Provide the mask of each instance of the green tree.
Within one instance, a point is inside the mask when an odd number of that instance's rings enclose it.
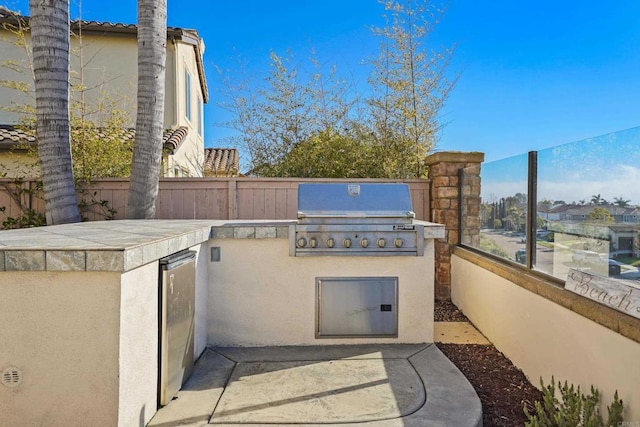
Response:
[[[614,204],[621,207],[629,207],[631,201],[623,198],[622,196],[618,197],[614,197]]]
[[[155,206],[159,188],[159,180],[162,157],[162,146],[165,88],[165,74],[167,27],[167,0],[138,0],[138,86],[136,130],[128,205],[128,215],[130,219],[155,218]]]
[[[588,214],[587,219],[590,222],[605,224],[610,224],[615,223],[615,219],[606,208],[602,207],[596,207]]]
[[[381,2],[391,14],[386,27],[373,30],[382,39],[380,55],[371,63],[373,71],[369,80],[372,95],[368,100],[360,96],[356,85],[339,76],[334,65],[327,71],[313,53],[311,72],[301,73],[290,55],[284,58],[271,51],[269,75],[256,86],[249,79],[237,78],[244,73],[221,72],[223,89],[221,106],[229,111],[232,117],[226,125],[239,133],[228,142],[245,149],[250,158],[250,173],[262,176],[290,176],[295,173],[304,176],[321,176],[326,173],[353,176],[366,173],[368,177],[408,178],[426,176],[424,157],[433,148],[438,127],[437,115],[454,83],[445,80],[444,73],[451,54],[450,50],[432,53],[426,49],[425,41],[440,12],[429,10],[424,0],[419,5],[408,0],[401,2]],[[310,165],[307,156],[319,159]],[[337,149],[327,149],[337,143]],[[327,148],[325,154],[317,150]],[[373,162],[365,167],[364,161]]]
[[[519,231],[524,229],[526,221],[526,212],[516,205],[513,205],[508,208],[507,213],[507,220],[511,222],[511,225],[514,231]]]
[[[369,100],[370,112],[376,137],[387,154],[385,167],[387,176],[400,178],[421,177],[426,175],[425,155],[434,147],[438,128],[438,114],[454,84],[444,76],[452,55],[452,49],[446,49],[439,52],[428,52],[426,44],[427,38],[437,23],[441,11],[434,9],[426,0],[381,1],[389,15],[384,15],[386,26],[373,29],[375,35],[381,37],[379,56],[372,60],[373,69],[369,81],[373,95]]]
[[[47,223],[51,225],[64,223],[79,222],[81,219],[79,211],[73,174],[70,143],[69,98],[69,0],[62,0],[54,2],[45,2],[38,0],[30,0],[29,5],[31,16],[31,32],[33,51],[33,66],[36,102],[36,132],[38,140],[38,150],[42,171]]]
[[[291,57],[283,58],[271,51],[269,74],[256,89],[250,81],[237,83],[227,79],[223,82],[226,87],[224,95],[225,101],[220,104],[234,116],[226,125],[240,133],[232,138],[232,143],[243,148],[249,153],[251,174],[263,176],[279,176],[281,172],[281,165],[288,153],[296,146],[311,136],[313,123],[312,114],[313,107],[310,101],[308,83],[300,83],[297,68],[290,65]]]
[[[541,206],[547,209],[551,209],[554,205],[554,201],[549,199],[543,199],[538,202],[539,206]]]
[[[357,178],[374,177],[384,175],[380,147],[365,140],[346,135],[340,135],[330,131],[325,131],[310,137],[306,140],[298,144],[285,156],[278,169],[278,176],[293,177]]]

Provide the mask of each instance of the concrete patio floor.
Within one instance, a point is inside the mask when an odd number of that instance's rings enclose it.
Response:
[[[149,425],[159,427],[183,425],[194,426],[212,425],[216,426],[241,425],[249,426],[278,425],[338,426],[355,423],[364,426],[459,426],[482,426],[481,404],[474,389],[456,367],[432,344],[391,344],[387,345],[367,345],[231,348],[207,348],[198,361],[192,377],[174,399],[154,416]]]

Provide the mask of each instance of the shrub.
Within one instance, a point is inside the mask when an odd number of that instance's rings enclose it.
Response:
[[[536,415],[530,414],[525,405],[524,412],[528,418],[527,427],[547,427],[582,426],[587,427],[616,426],[621,425],[623,418],[624,406],[616,391],[611,405],[607,407],[608,416],[606,422],[603,421],[598,408],[601,393],[591,385],[591,393],[585,396],[581,391],[579,386],[576,388],[565,381],[564,385],[558,382],[558,388],[560,392],[561,402],[556,397],[555,380],[552,376],[551,384],[545,386],[541,377],[540,383],[543,393],[543,400],[535,402]]]

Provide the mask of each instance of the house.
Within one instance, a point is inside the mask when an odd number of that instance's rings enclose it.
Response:
[[[36,139],[34,132],[10,125],[0,125],[0,167],[1,173],[0,178],[4,177],[13,178],[17,177],[40,176],[39,167],[36,161],[35,155],[29,151],[35,149]],[[163,166],[168,164],[172,158],[185,141],[188,134],[188,129],[185,125],[175,129],[165,129],[163,133]],[[132,145],[135,139],[135,128],[123,128],[116,134],[120,141],[128,143]],[[71,141],[78,141],[79,129],[71,129]],[[172,170],[165,168],[163,176],[171,176]],[[173,176],[185,176],[177,173]],[[110,137],[115,136],[110,133]]]
[[[135,126],[137,82],[137,25],[90,21],[72,21],[71,54],[70,62],[72,86],[82,88],[71,92],[72,102],[84,97],[85,113],[98,123],[106,117],[113,106],[117,107],[124,117],[123,130],[127,134]],[[195,29],[167,28],[167,45],[164,126],[165,130],[163,176],[203,176],[204,148],[204,105],[208,100],[208,89],[203,64],[204,43]],[[0,81],[21,82],[33,87],[28,51],[29,37],[28,31],[29,17],[17,15],[0,6],[0,57],[9,61],[0,66]],[[0,164],[11,164],[14,170],[23,156],[19,149],[15,152],[15,145],[35,145],[35,139],[22,135],[15,127],[24,116],[15,110],[30,102],[29,93],[25,93],[0,85],[0,124],[3,130],[0,134]],[[19,33],[21,28],[26,28],[23,44]]]
[[[584,221],[589,218],[589,214],[599,207],[607,210],[612,217],[615,223],[640,223],[640,211],[637,207],[631,206],[623,207],[611,204],[603,205],[588,204],[584,205],[570,204],[557,206],[547,210],[538,205],[538,215],[550,221]]]
[[[204,175],[208,177],[237,177],[239,174],[239,161],[238,150],[231,148],[205,148]]]

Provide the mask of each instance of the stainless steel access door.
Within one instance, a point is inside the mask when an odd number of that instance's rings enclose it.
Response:
[[[317,319],[316,338],[332,337],[398,337],[398,277],[328,277],[326,278],[316,278],[317,296]]]
[[[161,406],[166,405],[176,394],[192,373],[194,362],[195,278],[195,251],[183,251],[160,260],[161,275],[160,292],[161,301],[160,314],[160,351],[159,384],[159,402]]]

